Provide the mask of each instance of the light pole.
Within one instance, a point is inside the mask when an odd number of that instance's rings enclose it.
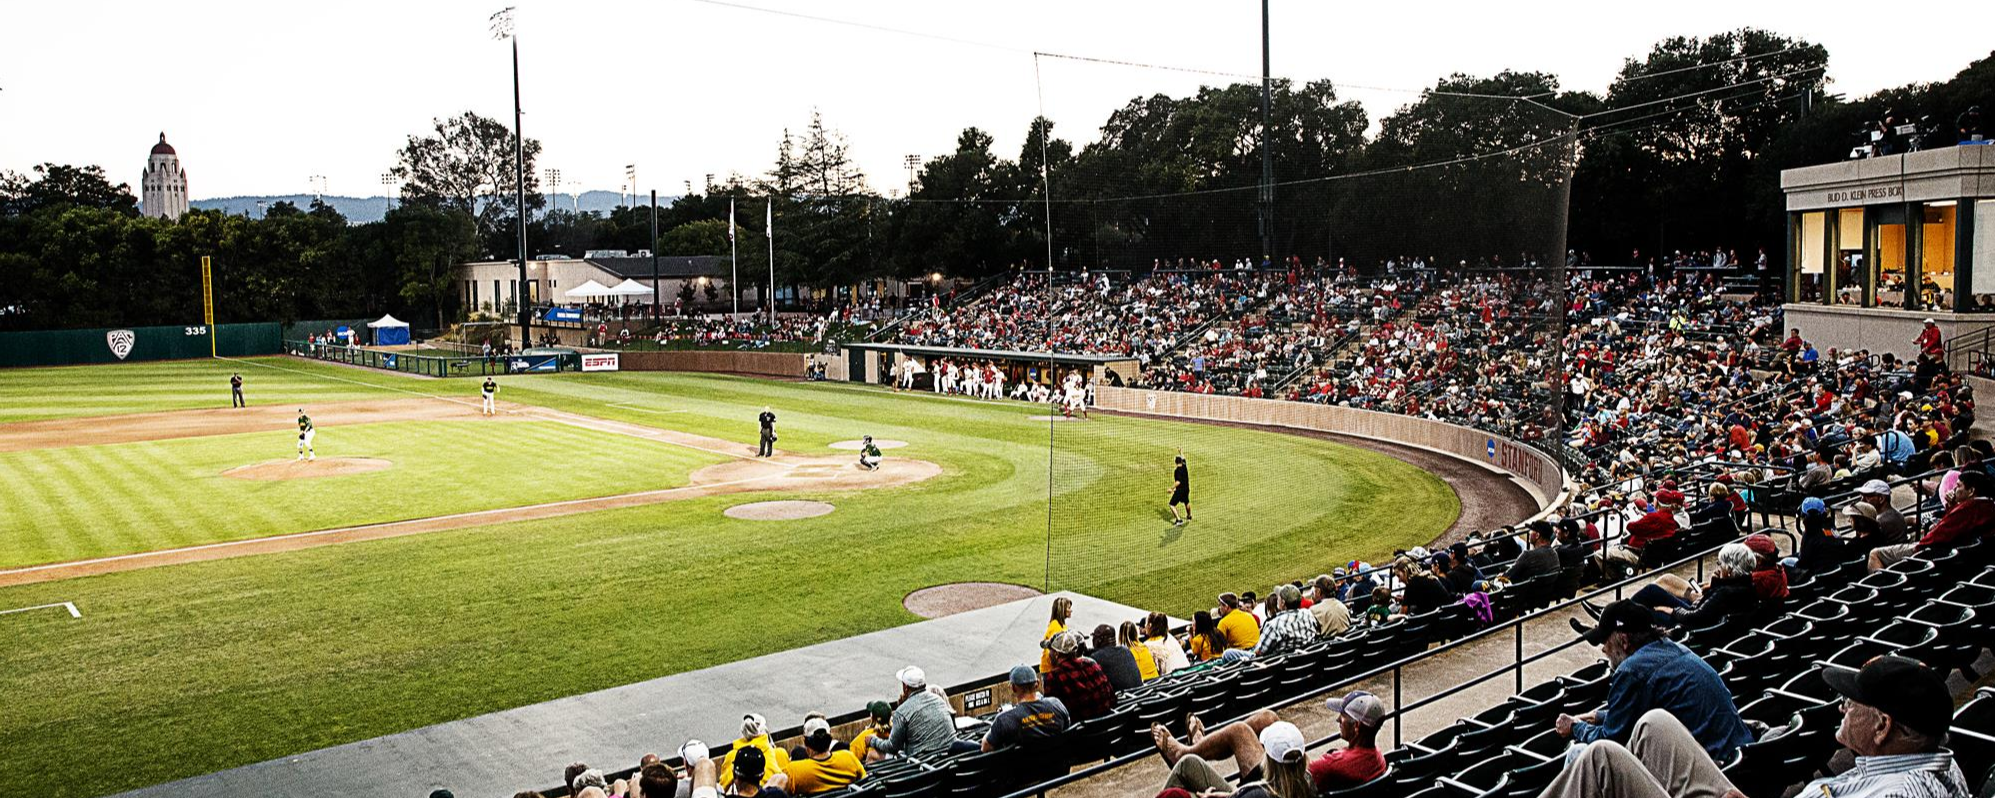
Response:
[[[920,156],[916,154],[909,154],[904,157],[904,161],[908,171],[908,192],[910,196],[914,193],[915,172],[920,163]]]
[[[1262,167],[1262,182],[1259,200],[1260,236],[1264,261],[1272,257],[1273,237],[1273,205],[1275,188],[1271,150],[1271,92],[1269,22],[1269,0],[1262,0],[1262,57],[1263,65],[1261,106],[1262,116],[1261,143]]]
[[[312,175],[308,177],[308,183],[316,201],[323,202],[323,197],[326,190],[326,177],[322,175]]]
[[[398,181],[393,171],[381,174],[381,182],[384,188],[384,214],[394,208],[394,190]]]
[[[531,287],[527,273],[526,234],[526,213],[524,197],[524,163],[519,81],[519,65],[517,39],[513,31],[513,7],[509,6],[490,16],[491,30],[495,39],[508,40],[511,46],[513,89],[515,109],[515,149],[518,250],[519,295],[518,300],[522,349],[531,347],[531,309],[529,299]]]
[[[549,187],[548,207],[551,209],[557,207],[558,198],[561,182],[561,170],[557,168],[544,168],[546,182]]]
[[[626,183],[629,188],[630,206],[634,208],[637,188],[636,179],[636,168],[635,164],[627,164],[625,168],[626,174]]]

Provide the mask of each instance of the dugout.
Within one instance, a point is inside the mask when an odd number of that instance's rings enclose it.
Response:
[[[888,385],[895,365],[912,360],[922,367],[914,387],[925,390],[933,388],[932,364],[942,360],[995,364],[1005,373],[1007,390],[1023,381],[1057,385],[1059,375],[1071,370],[1080,370],[1100,386],[1121,386],[1131,384],[1141,375],[1140,361],[1129,355],[1074,354],[925,346],[879,343],[856,343],[843,346],[849,381]]]

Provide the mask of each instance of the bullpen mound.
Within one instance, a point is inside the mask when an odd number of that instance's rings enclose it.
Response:
[[[310,461],[297,461],[293,459],[272,460],[234,468],[221,472],[224,477],[247,480],[272,481],[341,476],[384,470],[393,466],[392,462],[384,459],[355,457],[328,457]]]
[[[966,582],[934,586],[912,592],[904,598],[904,606],[911,612],[924,618],[938,618],[1042,595],[1041,591],[1013,584],[986,582]]]

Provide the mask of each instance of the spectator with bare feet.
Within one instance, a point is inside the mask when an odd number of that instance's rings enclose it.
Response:
[[[1178,742],[1162,725],[1152,725],[1152,736],[1161,755],[1172,769],[1158,798],[1190,798],[1194,796],[1232,795],[1236,798],[1314,798],[1317,791],[1310,779],[1304,740],[1299,730],[1291,723],[1279,720],[1272,711],[1260,710],[1240,722],[1229,724],[1208,734],[1197,716],[1187,718],[1190,744]],[[1229,758],[1234,759],[1240,775],[1238,789],[1234,788],[1212,763]]]

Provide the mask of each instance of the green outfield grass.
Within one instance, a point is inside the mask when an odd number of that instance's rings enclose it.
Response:
[[[977,403],[842,384],[804,384],[684,374],[588,374],[506,379],[506,399],[750,443],[761,405],[775,408],[784,449],[809,452],[865,433],[912,443],[889,453],[941,463],[942,477],[880,491],[727,496],[1,589],[0,609],[73,600],[86,615],[78,621],[59,611],[0,616],[0,696],[0,791],[87,795],[131,788],[435,723],[835,639],[917,620],[899,604],[905,592],[942,582],[991,580],[1078,591],[1185,616],[1225,589],[1256,589],[1431,539],[1458,516],[1460,502],[1440,480],[1397,460],[1316,439],[1207,425],[1112,417],[1055,426],[1027,419],[1041,409],[1013,403]],[[778,524],[726,519],[724,507],[774,498],[819,498],[838,505],[830,516]],[[1191,460],[1197,521],[1180,531],[1165,522],[1170,457],[1181,446]],[[463,385],[341,370],[337,377],[418,390]],[[197,480],[152,490],[197,493]]]

